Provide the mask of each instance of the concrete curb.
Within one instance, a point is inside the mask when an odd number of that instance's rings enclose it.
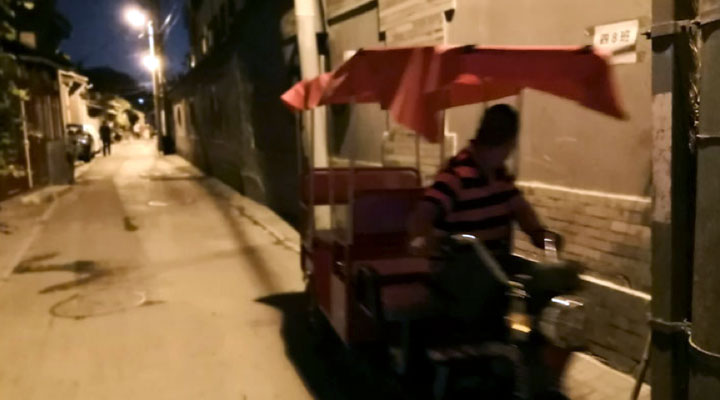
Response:
[[[257,202],[242,195],[227,185],[215,178],[208,176],[204,183],[215,193],[225,199],[243,216],[259,226],[278,241],[278,243],[295,252],[300,253],[300,235],[296,230],[269,208]]]
[[[45,203],[49,203],[66,194],[72,190],[72,185],[56,185],[54,186],[48,186],[20,196],[20,203],[23,205],[39,205]]]
[[[214,177],[207,175],[185,159],[176,155],[161,157],[162,163],[172,167],[186,169],[185,175],[203,177],[202,184],[211,192],[228,201],[239,214],[264,230],[280,244],[292,251],[300,253],[301,241],[298,231],[280,217],[268,207],[257,202],[239,193],[231,187]],[[158,171],[157,175],[163,175],[165,171]],[[152,172],[147,178],[152,178]]]

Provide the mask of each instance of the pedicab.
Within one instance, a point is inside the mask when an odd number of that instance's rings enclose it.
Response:
[[[308,290],[314,309],[349,347],[378,342],[392,351],[399,372],[408,372],[411,355],[410,325],[435,316],[439,311],[428,299],[433,297],[427,284],[431,273],[428,259],[411,255],[408,250],[407,221],[423,193],[418,152],[414,167],[357,167],[353,150],[359,137],[350,136],[344,146],[350,150],[347,162],[339,167],[331,160],[327,167],[313,168],[314,146],[312,136],[304,140],[298,128],[298,146],[301,152],[302,268],[308,280]],[[286,105],[297,112],[325,105],[342,104],[378,103],[397,122],[431,143],[439,143],[440,166],[444,160],[444,111],[453,107],[496,100],[519,94],[525,89],[538,90],[571,100],[587,108],[618,118],[625,117],[615,95],[611,72],[604,56],[587,47],[486,47],[464,46],[363,49],[334,71],[296,84],[281,97]],[[583,316],[578,317],[583,302],[571,297],[556,297],[546,307],[554,309],[553,318],[533,318],[516,306],[508,319],[512,329],[524,333],[541,325],[554,341],[577,347]],[[447,349],[426,349],[429,356],[439,367],[435,387],[435,398],[444,398],[449,361],[483,356],[479,347],[464,345]],[[522,281],[505,276],[479,240],[470,235],[456,235],[455,240],[475,247],[479,255],[520,304],[526,296]],[[317,226],[317,216],[323,212],[329,217],[324,226]],[[551,257],[556,258],[555,244],[548,240],[546,249]],[[570,310],[572,325],[561,321],[564,310]],[[399,340],[392,341],[394,326],[399,326]]]

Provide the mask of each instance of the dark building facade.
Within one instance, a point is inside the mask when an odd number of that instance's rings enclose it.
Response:
[[[218,178],[247,196],[270,207],[289,222],[294,223],[297,216],[297,203],[298,174],[294,116],[281,104],[279,97],[291,83],[293,72],[284,49],[294,47],[282,37],[281,26],[282,17],[293,10],[293,0],[265,1],[218,1],[188,1],[187,16],[192,46],[191,71],[171,88],[169,96],[172,105],[173,127],[177,152],[208,173]]]
[[[654,217],[651,196],[653,160],[652,143],[650,42],[637,33],[650,26],[650,2],[613,2],[611,6],[588,0],[578,1],[555,0],[540,3],[529,0],[518,1],[515,7],[495,0],[319,0],[326,41],[318,41],[328,68],[336,68],[359,48],[424,45],[555,46],[581,46],[594,44],[595,32],[615,25],[635,27],[632,60],[614,65],[618,89],[630,119],[618,121],[531,89],[520,96],[502,100],[520,107],[523,129],[514,164],[519,184],[549,227],[567,237],[565,256],[587,265],[585,294],[589,300],[591,351],[622,370],[631,371],[640,360],[648,333],[646,317],[649,310],[651,222]],[[253,198],[265,202],[281,214],[293,215],[297,196],[293,116],[285,111],[276,99],[297,77],[292,2],[232,1],[239,13],[233,18],[223,12],[231,8],[228,1],[190,1],[194,71],[175,92],[174,111],[179,152]],[[394,123],[377,105],[362,104],[329,109],[330,157],[340,163],[349,156],[346,144],[355,136],[355,154],[364,165],[415,166],[415,135]],[[472,136],[486,103],[449,110],[445,128],[447,156],[463,147]],[[439,146],[422,142],[419,150],[422,174],[427,182],[439,167]],[[516,235],[515,252],[530,257],[541,257],[520,234]]]
[[[11,168],[0,168],[0,200],[28,189],[31,182],[34,187],[50,184],[61,184],[69,182],[71,170],[66,159],[65,136],[63,125],[63,115],[57,71],[71,67],[69,61],[57,51],[60,41],[69,35],[72,26],[55,9],[55,2],[7,1],[2,4],[1,21],[8,30],[0,42],[0,56],[2,60],[2,84],[0,88],[3,92],[2,122],[3,162]]]

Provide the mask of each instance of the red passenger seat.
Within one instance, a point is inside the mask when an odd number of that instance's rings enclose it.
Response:
[[[356,202],[362,197],[364,192],[381,190],[416,189],[420,188],[420,178],[417,170],[410,168],[360,168],[354,169],[341,168],[337,169],[317,169],[312,172],[312,189],[307,176],[303,188],[303,199],[307,204],[312,200],[312,205],[319,206],[332,204],[339,205],[348,205],[349,201],[349,188],[352,179]],[[325,242],[324,245],[329,245],[335,241],[332,232],[319,230],[315,234],[315,241]],[[369,211],[367,206],[363,204],[360,209],[386,216],[391,210],[383,210],[377,207]],[[312,199],[310,199],[310,190],[312,190]],[[374,200],[366,199],[365,202]]]
[[[428,317],[437,311],[429,289],[425,284],[430,274],[429,259],[411,256],[407,253],[409,240],[407,228],[409,218],[421,197],[424,190],[417,189],[383,190],[368,191],[358,194],[353,207],[353,241],[350,251],[350,257],[353,262],[352,270],[355,275],[360,268],[371,282],[362,284],[370,292],[358,294],[374,304],[368,310],[378,318],[389,320],[408,320]]]
[[[407,256],[408,242],[408,236],[407,229],[409,217],[414,210],[423,193],[423,189],[419,188],[411,189],[394,189],[365,191],[356,195],[352,210],[353,220],[352,231],[353,239],[350,252],[352,260],[359,260],[393,258]]]

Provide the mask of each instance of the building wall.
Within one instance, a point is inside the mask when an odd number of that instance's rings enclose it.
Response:
[[[641,36],[638,41],[638,63],[613,66],[619,95],[629,115],[626,121],[615,120],[562,99],[527,89],[522,95],[500,100],[520,107],[522,122],[521,139],[514,163],[520,187],[548,226],[564,235],[567,243],[565,257],[582,262],[587,268],[584,294],[590,301],[592,351],[628,372],[641,357],[643,342],[647,334],[646,316],[650,283],[650,265],[651,104],[651,84],[650,43]],[[642,28],[650,25],[651,3],[640,0],[605,2],[586,0],[552,0],[540,2],[529,0],[378,0],[378,6],[356,16],[351,12],[330,26],[331,60],[334,68],[343,60],[338,55],[372,41],[374,27],[383,32],[384,40],[377,44],[391,46],[450,44],[503,45],[592,45],[588,29],[597,25],[639,18]],[[360,159],[377,160],[376,143],[382,143],[381,162],[387,165],[414,165],[416,153],[420,154],[422,172],[426,179],[431,178],[439,166],[439,146],[422,142],[417,150],[414,134],[392,123],[380,124],[376,115],[357,113],[356,118],[334,134],[346,139],[355,134],[373,143],[372,150],[364,148],[359,151]],[[446,145],[448,153],[464,146],[474,133],[483,111],[489,104],[478,104],[450,110],[447,114]],[[532,258],[542,258],[521,233],[516,236],[516,252]],[[357,39],[337,39],[351,37],[357,31]]]
[[[333,147],[334,153],[344,157],[350,156],[350,149],[365,161],[376,162],[382,162],[382,144],[383,132],[387,130],[387,113],[381,110],[379,106],[374,104],[361,104],[352,106],[332,106],[328,112],[332,122],[328,129],[333,138],[328,145]],[[383,42],[379,38],[379,32],[377,12],[372,9],[352,18],[332,25],[328,27],[330,55],[329,59],[331,67],[342,64],[349,55],[360,48],[379,47],[383,46]],[[329,12],[333,15],[351,4],[360,4],[356,2],[345,2],[328,3]],[[361,140],[345,141],[344,138],[361,138]]]
[[[522,128],[518,157],[518,175],[520,186],[545,223],[566,237],[565,257],[582,262],[591,277],[645,293],[650,291],[650,251],[651,117],[651,66],[649,41],[641,37],[638,41],[639,62],[633,64],[613,66],[619,95],[629,115],[629,121],[619,121],[582,108],[568,101],[534,91],[526,91],[520,99],[509,99],[510,103],[521,104]],[[559,0],[541,2],[514,0],[510,3],[486,0],[458,0],[455,17],[449,27],[449,43],[476,43],[482,45],[589,45],[593,39],[585,32],[592,26],[639,18],[641,25],[647,25],[651,15],[651,3],[643,1],[624,1],[612,6],[602,2]],[[647,299],[587,282],[585,294],[590,301],[592,351],[623,370],[630,371],[642,356],[642,344],[648,334],[646,323]],[[463,140],[469,138],[483,107],[479,106],[453,111],[450,115],[450,130],[459,132]],[[521,233],[516,238],[516,252],[535,258],[541,257]]]
[[[619,121],[580,107],[567,101],[533,91],[525,93],[522,103],[523,124],[520,154],[520,177],[524,180],[545,182],[563,186],[623,194],[647,196],[650,184],[651,152],[651,90],[650,42],[641,36],[638,45],[641,60],[637,64],[613,66],[620,98],[631,118],[627,121]],[[513,0],[507,3],[488,0],[457,0],[457,9],[453,21],[449,26],[449,42],[456,44],[474,43],[482,45],[589,45],[593,39],[585,33],[592,26],[632,19],[650,20],[651,4],[646,1],[629,1],[615,2],[616,6],[609,6],[606,2],[567,0],[554,0],[539,2],[528,0]],[[463,109],[451,115],[450,129],[459,131],[466,138],[471,132],[465,127],[474,125],[479,117],[478,113],[462,116],[457,114],[472,112]]]
[[[191,25],[189,30],[192,36],[191,41],[191,52],[195,62],[198,62],[211,53],[213,48],[223,41],[226,34],[227,34],[237,12],[243,8],[248,1],[246,0],[187,0],[188,20]]]
[[[282,18],[292,7],[292,0],[272,1],[257,0],[246,2],[245,8],[237,15],[230,35],[234,38],[219,44],[171,92],[173,107],[172,121],[176,134],[176,146],[179,153],[210,174],[216,176],[242,193],[270,207],[291,223],[296,222],[298,205],[298,167],[294,117],[280,101],[281,94],[290,86],[291,71],[287,64],[280,22]]]

